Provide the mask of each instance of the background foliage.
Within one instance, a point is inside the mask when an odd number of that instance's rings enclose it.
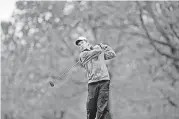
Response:
[[[72,69],[68,74],[56,81],[55,87],[50,89],[44,97],[36,104],[37,100],[41,98],[49,85],[47,81],[54,80],[78,61],[79,50],[74,44],[76,38],[81,35],[85,35],[89,39],[91,43],[96,44],[102,42],[111,46],[117,54],[117,58],[106,62],[112,79],[110,97],[112,115],[114,119],[157,119],[179,119],[179,24],[179,2],[162,1],[158,2],[122,2],[118,1],[114,2],[110,1],[103,2],[91,1],[18,1],[10,22],[1,21],[1,27],[2,31],[1,38],[1,90],[1,108],[1,119],[82,119],[86,118],[86,113],[85,106],[87,95],[87,81],[85,77],[85,71],[79,64]],[[60,86],[66,79],[70,80],[61,87]]]

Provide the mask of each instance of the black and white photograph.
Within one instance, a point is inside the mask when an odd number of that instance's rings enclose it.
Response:
[[[77,1],[77,0],[52,1],[40,0],[0,0],[0,10],[1,66],[1,119],[179,119],[179,1],[114,1],[110,0],[106,1],[86,0]]]

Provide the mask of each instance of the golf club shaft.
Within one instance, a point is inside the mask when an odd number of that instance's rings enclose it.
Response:
[[[81,61],[79,59],[77,63],[76,63],[70,68],[65,72],[59,76],[56,80],[60,79],[61,77],[62,79],[62,75],[63,76],[69,72],[71,72],[69,71]]]
[[[36,105],[44,98],[46,94],[49,90],[49,87],[47,87],[44,93],[36,102],[33,107],[32,109],[31,107],[32,111],[35,107],[35,105]],[[61,78],[61,77],[69,72],[74,66],[78,64],[80,60],[72,66],[68,71],[63,73],[62,75],[57,78],[57,79]],[[57,88],[59,88],[66,83],[66,82],[70,79],[66,80],[60,84],[61,85]]]

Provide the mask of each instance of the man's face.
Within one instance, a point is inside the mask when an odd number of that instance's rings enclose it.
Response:
[[[86,41],[80,41],[78,45],[81,51],[82,50],[83,50],[89,47],[89,43]]]

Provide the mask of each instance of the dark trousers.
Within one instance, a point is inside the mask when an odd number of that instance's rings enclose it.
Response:
[[[109,91],[110,81],[106,80],[108,81],[101,81],[93,83],[88,84],[88,91],[87,108],[87,119],[95,119],[96,116],[96,119],[111,119],[111,116],[109,110]]]

